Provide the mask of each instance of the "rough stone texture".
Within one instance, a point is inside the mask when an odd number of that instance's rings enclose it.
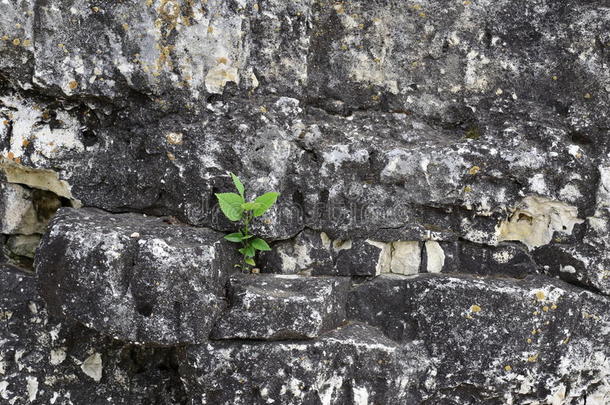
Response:
[[[426,403],[552,403],[565,405],[607,402],[607,321],[596,310],[603,308],[610,293],[610,9],[607,0],[147,0],[142,2],[5,0],[0,2],[0,241],[3,261],[30,269],[35,238],[58,206],[100,208],[93,223],[79,218],[95,211],[61,211],[37,255],[41,292],[50,308],[120,339],[144,341],[147,345],[203,342],[226,297],[224,278],[237,259],[218,244],[219,263],[210,268],[202,254],[234,224],[224,220],[213,195],[233,188],[227,171],[236,172],[248,186],[248,196],[272,190],[282,193],[278,205],[259,220],[252,230],[271,241],[274,250],[257,258],[262,273],[351,277],[362,303],[378,302],[378,308],[362,309],[371,323],[402,344],[421,335],[440,371],[429,369],[424,384],[412,385]],[[574,331],[580,346],[540,344],[540,359],[524,368],[514,361],[535,355],[515,342],[535,318],[528,309],[528,288],[563,292],[569,313],[547,321],[558,330],[551,333],[541,326],[543,339],[558,339],[563,331]],[[304,345],[312,349],[325,338],[305,342],[267,342],[266,344],[238,340],[182,349],[186,352],[207,351],[206,359],[223,358],[215,347],[229,347],[246,360],[249,347],[260,347],[274,359],[272,364],[287,363],[284,348]],[[203,393],[193,381],[222,381],[237,388],[229,374],[203,375],[182,364],[191,393]],[[467,299],[482,299],[481,310],[470,319],[456,315]],[[248,402],[248,396],[234,390],[203,394]],[[489,338],[481,345],[478,330],[468,328],[482,318]],[[412,279],[373,278],[385,273],[412,276],[422,272],[434,273]],[[258,364],[232,363],[239,373],[252,375]],[[391,389],[370,395],[384,403],[397,399]],[[337,402],[365,401],[362,394],[339,394]],[[473,349],[442,343],[459,341],[463,330]],[[602,318],[585,318],[568,325],[574,315],[586,311]],[[349,338],[335,342],[345,352],[353,351]],[[181,226],[135,215],[169,217]],[[279,389],[268,398],[294,400]],[[264,383],[286,385],[268,374]],[[35,195],[47,195],[39,212]],[[433,300],[419,302],[409,294],[415,293]],[[389,279],[396,280],[396,289],[384,290]],[[152,249],[161,238],[169,242],[158,250]],[[562,304],[542,317],[562,312]]]
[[[215,339],[264,339],[268,340],[291,339],[304,339],[318,337],[321,333],[337,327],[345,321],[345,308],[350,281],[348,278],[308,277],[289,275],[240,275],[231,277],[228,292],[229,307],[216,324],[211,337]]]
[[[145,349],[122,344],[75,323],[49,316],[44,303],[36,292],[35,281],[32,276],[7,266],[0,266],[0,403],[14,405],[39,404],[88,404],[101,405],[110,403],[124,405],[174,405],[184,403],[185,397],[167,349]]]
[[[460,404],[499,403],[530,403],[536,401],[571,404],[580,403],[603,404],[610,401],[610,317],[610,301],[605,297],[539,276],[518,281],[513,279],[480,279],[464,276],[430,274],[406,278],[398,276],[381,276],[354,289],[350,297],[348,311],[350,318],[378,327],[387,336],[395,341],[408,343],[415,339],[422,341],[429,352],[436,374],[426,382],[425,403]]]
[[[35,265],[42,295],[51,310],[80,322],[102,333],[127,341],[160,344],[197,343],[205,341],[217,316],[224,307],[224,285],[238,256],[219,233],[209,230],[168,224],[157,218],[147,218],[137,214],[111,215],[99,210],[66,208],[59,211],[51,223],[49,232],[44,236]]]
[[[356,324],[340,328],[314,341],[278,343],[271,342],[249,343],[226,341],[191,347],[183,350],[181,374],[189,396],[193,399],[193,404],[262,404],[266,403],[299,404],[365,404],[418,403],[419,397],[417,390],[428,364],[427,356],[420,343],[413,343],[401,346],[383,336],[375,328]]]

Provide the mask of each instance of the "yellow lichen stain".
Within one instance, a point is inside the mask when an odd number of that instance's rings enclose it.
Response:
[[[78,83],[75,81],[73,80],[68,83],[68,87],[73,90],[77,88],[78,87]]]
[[[464,190],[464,192],[468,193],[473,191],[472,187],[468,185],[466,186],[465,186],[463,190]]]
[[[333,7],[337,14],[343,14],[345,10],[342,4],[337,4]]]
[[[207,30],[207,34],[208,33],[210,34],[214,32],[214,28],[212,26],[208,26]]]
[[[19,46],[21,44],[21,40],[19,38],[15,38],[14,40],[13,38],[12,44],[15,46]]]
[[[426,13],[422,12],[421,11],[418,15],[421,17],[426,17],[427,16]]]
[[[586,99],[591,99],[592,97],[593,96],[589,93],[587,93],[582,96]]]
[[[129,29],[129,25],[126,23],[122,24],[122,26],[123,30],[127,31]]]
[[[267,113],[268,111],[266,107],[265,106],[261,106],[259,109],[261,113]]]
[[[537,362],[539,355],[540,354],[534,354],[536,355],[529,356],[527,359],[528,362]]]
[[[543,306],[542,310],[545,312],[548,312],[549,311],[549,307],[547,306]]]
[[[378,101],[380,100],[380,96],[378,95],[372,95],[371,98],[373,101]]]
[[[533,314],[533,315],[538,316],[540,313],[538,311],[534,311]]]
[[[155,0],[146,0],[146,3],[145,3],[147,7],[151,7],[153,5],[154,1]]]
[[[96,13],[100,12],[100,8],[96,6],[94,6],[93,8],[92,6],[92,11]]]
[[[473,4],[470,2],[472,1],[467,0],[462,3],[466,6]]]
[[[510,365],[506,365],[504,368],[504,370],[508,372],[512,371],[512,367]]]
[[[532,335],[536,335],[537,331],[536,329],[533,329],[531,332]]]
[[[4,41],[8,41],[10,39],[8,35],[3,35],[0,39]]]
[[[481,307],[478,305],[475,304],[470,307],[471,312],[476,313],[480,312],[481,311]]]
[[[348,50],[348,46],[346,44],[342,44],[340,47],[341,49],[345,51],[346,50]]]
[[[542,291],[537,291],[535,294],[535,296],[536,300],[541,301],[545,299],[545,293]]]
[[[531,344],[532,343],[532,339],[530,338],[528,338],[527,341],[528,344]]]
[[[23,41],[23,46],[26,47],[32,46],[31,45],[31,40],[27,39]]]
[[[167,156],[170,161],[174,161],[176,158],[174,154],[170,152],[167,152]]]
[[[552,304],[550,308],[553,310],[557,309],[557,305],[556,304]]]
[[[552,80],[557,81],[558,80],[558,76],[554,75],[553,77],[552,75]]]
[[[219,64],[226,64],[228,63],[228,59],[225,57],[220,57],[216,59]]]
[[[155,67],[158,73],[166,66],[171,70],[173,66],[171,59],[171,53],[175,47],[172,45],[167,45],[165,46],[157,44],[157,48],[160,50],[160,54]]]
[[[561,344],[568,344],[570,339],[571,338],[567,337],[563,340],[562,340]]]
[[[475,175],[481,170],[479,166],[472,166],[468,171],[469,174],[471,175]]]

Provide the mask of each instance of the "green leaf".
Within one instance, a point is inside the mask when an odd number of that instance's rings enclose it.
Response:
[[[217,193],[216,196],[219,202],[221,210],[228,219],[232,221],[240,221],[243,211],[240,205],[244,203],[244,198],[235,193]]]
[[[248,246],[238,249],[239,252],[243,255],[247,257],[254,257],[255,255],[255,248],[249,245]]]
[[[254,266],[256,265],[255,261],[251,258],[248,258],[244,259],[244,262],[249,265]]]
[[[243,184],[240,180],[234,173],[230,172],[230,175],[236,188],[238,191],[241,197],[244,198],[244,196],[245,188]]]
[[[243,240],[243,236],[240,231],[236,233],[232,233],[224,236],[224,240],[225,239],[231,242],[235,242],[238,243],[242,241]]]
[[[258,217],[264,214],[276,201],[280,194],[276,192],[268,192],[256,198],[255,202],[259,204],[258,208],[254,209],[253,213],[254,217]]]
[[[263,251],[270,251],[271,249],[267,242],[260,238],[254,238],[250,243],[256,250]]]
[[[259,203],[253,202],[247,202],[243,204],[242,205],[241,207],[245,210],[253,210],[259,207],[260,205]]]
[[[249,245],[244,248],[245,250],[243,254],[247,257],[251,258],[255,256],[255,249],[253,246]]]

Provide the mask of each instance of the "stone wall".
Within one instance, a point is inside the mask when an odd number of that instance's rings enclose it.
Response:
[[[294,1],[264,0],[148,0],[144,1],[8,0],[0,3],[0,288],[0,402],[11,404],[501,404],[605,404],[610,402],[610,7],[606,0],[414,0]],[[253,195],[268,191],[282,193],[277,205],[256,223],[254,231],[271,242],[272,250],[256,257],[262,275],[239,274],[233,267],[238,258],[222,235],[235,229],[218,210],[214,194],[232,189],[229,170],[239,175]]]

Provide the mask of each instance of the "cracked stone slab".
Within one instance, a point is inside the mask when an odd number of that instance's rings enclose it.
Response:
[[[229,307],[219,319],[212,333],[213,339],[262,339],[267,340],[315,338],[324,332],[337,327],[345,321],[345,308],[348,290],[351,283],[350,278],[316,277],[289,275],[262,275],[235,275],[230,278],[228,290]]]
[[[224,306],[224,286],[234,264],[238,259],[234,250],[222,238],[222,234],[207,229],[167,224],[162,219],[146,217],[138,214],[111,214],[93,209],[76,209],[66,208],[59,211],[42,240],[35,262],[41,293],[52,311],[62,314],[102,333],[126,341],[166,345],[185,343],[199,343],[206,340],[216,317]]]
[[[427,355],[421,344],[416,342],[404,345],[399,345],[385,337],[377,330],[366,325],[352,324],[335,330],[314,340],[276,342],[214,341],[207,344],[182,348],[180,356],[181,364],[180,373],[193,404],[244,405],[263,403],[290,404],[380,404],[419,403],[419,398],[416,392],[422,377],[429,365]]]
[[[553,403],[554,398],[565,398],[565,403],[576,403],[584,397],[596,404],[610,401],[610,301],[605,297],[560,281],[534,275],[524,279],[477,278],[463,275],[421,274],[413,277],[381,276],[353,288],[348,305],[348,317],[378,327],[387,336],[399,342],[409,342],[414,339],[421,340],[429,351],[438,374],[429,380],[428,390],[424,397],[432,403],[454,404],[503,403]]]

